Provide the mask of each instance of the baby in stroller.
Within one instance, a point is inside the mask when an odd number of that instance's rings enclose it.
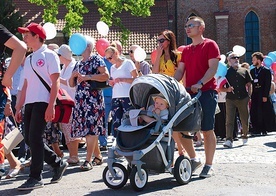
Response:
[[[154,113],[160,118],[162,122],[166,122],[168,120],[169,112],[168,108],[169,106],[168,102],[162,94],[160,93],[153,97],[154,104],[149,106],[148,111]],[[145,115],[141,115],[138,120],[139,120],[139,124],[145,124],[151,123],[151,122],[156,120],[155,118]],[[142,109],[144,109],[143,107]]]

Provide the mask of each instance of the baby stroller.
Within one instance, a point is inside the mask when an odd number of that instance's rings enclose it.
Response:
[[[115,189],[122,188],[126,183],[129,177],[132,188],[137,191],[141,191],[146,186],[148,179],[148,171],[152,171],[156,173],[163,173],[167,171],[174,176],[179,184],[188,184],[192,175],[191,163],[188,157],[182,156],[178,157],[173,168],[172,166],[174,158],[174,141],[172,138],[172,131],[182,131],[199,130],[201,121],[201,108],[198,100],[200,92],[192,99],[183,86],[173,78],[162,74],[149,74],[135,79],[132,84],[130,90],[130,99],[134,109],[147,108],[153,103],[152,97],[161,93],[169,103],[169,116],[168,121],[164,123],[158,116],[152,113],[141,110],[140,114],[147,115],[155,118],[156,120],[146,125],[142,125],[134,126],[130,123],[133,118],[130,114],[131,110],[127,112],[121,126],[118,129],[118,135],[111,148],[108,149],[108,153],[107,166],[104,170],[102,175],[104,183],[110,188]],[[120,163],[121,161],[120,157],[125,157],[128,163],[126,167]]]

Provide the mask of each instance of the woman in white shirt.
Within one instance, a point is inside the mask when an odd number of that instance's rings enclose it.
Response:
[[[72,52],[69,46],[65,44],[64,44],[62,45],[61,45],[57,52],[60,59],[61,64],[63,64],[63,66],[60,75],[60,88],[66,90],[67,92],[74,101],[75,98],[76,88],[68,86],[68,80],[70,79],[71,75],[76,63],[75,59],[72,56]],[[79,162],[78,155],[78,144],[81,140],[81,138],[75,138],[71,137],[72,125],[72,115],[69,122],[70,123],[60,123],[61,129],[64,135],[67,147],[68,147],[69,155],[69,159],[68,157],[67,161],[69,164],[74,165],[78,163]]]
[[[113,87],[112,94],[112,100],[111,113],[113,121],[113,136],[116,137],[117,135],[117,130],[118,128],[121,124],[121,120],[123,116],[123,115],[131,105],[129,97],[129,92],[131,84],[136,77],[138,77],[138,73],[134,64],[130,59],[128,59],[120,57],[119,51],[114,47],[111,46],[106,49],[105,54],[106,59],[111,63],[112,63],[112,68],[111,66],[110,73],[111,79],[109,80],[109,84]]]

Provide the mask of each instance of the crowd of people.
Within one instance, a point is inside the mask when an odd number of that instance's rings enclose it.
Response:
[[[251,56],[254,67],[251,71],[247,63],[239,63],[240,55],[234,52],[230,52],[227,57],[229,67],[225,77],[228,83],[218,88],[215,77],[220,59],[220,51],[216,42],[203,36],[205,25],[203,18],[192,16],[186,21],[185,30],[192,43],[184,47],[183,52],[177,51],[175,34],[170,29],[158,33],[156,59],[152,66],[146,60],[136,62],[134,52],[141,46],[135,45],[129,46],[129,59],[122,54],[122,44],[118,41],[114,41],[105,51],[104,57],[94,52],[95,40],[89,36],[85,36],[87,46],[81,55],[81,60],[76,61],[69,46],[63,43],[60,47],[55,44],[45,45],[46,33],[41,25],[32,23],[25,27],[19,27],[18,30],[22,35],[24,43],[10,33],[4,26],[0,25],[0,53],[4,52],[5,47],[13,49],[10,64],[2,79],[0,95],[1,99],[0,116],[0,141],[4,134],[5,116],[11,116],[13,112],[10,104],[13,103],[15,120],[22,125],[22,132],[25,138],[20,147],[22,154],[18,159],[11,153],[5,154],[3,148],[0,149],[0,176],[5,175],[4,162],[5,156],[10,163],[10,170],[6,178],[15,177],[21,169],[21,163],[31,157],[29,178],[17,190],[30,190],[44,186],[42,173],[44,161],[53,168],[53,177],[50,183],[56,183],[60,181],[68,165],[76,165],[80,163],[80,169],[84,171],[92,170],[94,166],[103,164],[102,150],[107,150],[107,136],[112,135],[115,139],[124,114],[131,106],[129,92],[132,82],[138,77],[143,75],[160,73],[173,77],[186,87],[192,98],[200,90],[202,94],[199,99],[202,109],[201,129],[197,133],[197,137],[200,143],[195,146],[204,145],[205,155],[205,163],[197,156],[191,133],[187,131],[183,132],[173,132],[173,137],[177,145],[179,155],[188,155],[191,160],[192,172],[204,165],[198,176],[205,179],[215,174],[212,166],[218,137],[225,140],[224,147],[231,148],[240,128],[242,141],[244,145],[248,143],[249,132],[253,135],[265,135],[275,127],[275,115],[271,97],[275,92],[275,85],[272,80],[272,75],[270,70],[264,66],[262,62],[264,57],[261,52],[256,52]],[[65,89],[76,103],[68,123],[53,123],[55,102],[59,88]],[[58,135],[59,129],[63,133],[69,153],[69,159],[63,160],[63,153],[60,149]],[[78,147],[81,140],[86,142],[86,153],[85,160],[81,163],[78,154]],[[102,82],[107,80],[111,88],[102,90],[92,88],[92,81]],[[164,110],[169,106],[161,95],[154,99],[157,105]],[[38,76],[39,74],[51,87],[50,94],[45,87]],[[144,116],[143,120],[147,122],[148,118]],[[237,126],[238,120],[242,126]],[[15,78],[12,83],[11,76]]]

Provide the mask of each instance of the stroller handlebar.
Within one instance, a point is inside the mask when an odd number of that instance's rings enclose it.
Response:
[[[198,98],[200,97],[202,93],[201,89],[198,89],[197,94],[195,97],[196,99],[200,99]],[[187,92],[190,91],[191,91],[191,87],[187,87],[185,88]]]

